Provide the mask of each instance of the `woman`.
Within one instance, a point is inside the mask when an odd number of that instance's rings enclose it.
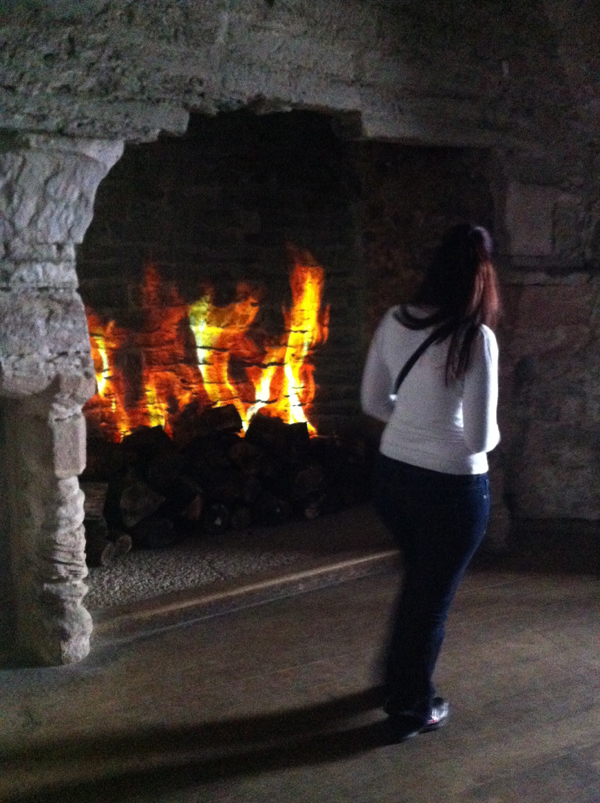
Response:
[[[464,572],[485,533],[490,507],[487,454],[500,440],[496,417],[498,390],[498,346],[492,330],[500,311],[497,281],[491,257],[491,237],[484,228],[463,223],[448,230],[411,305],[391,308],[382,320],[371,343],[362,381],[361,399],[364,412],[386,423],[380,446],[374,489],[376,506],[403,553],[404,582],[397,603],[385,661],[384,688],[392,738],[398,742],[422,732],[437,729],[448,719],[448,702],[435,695],[432,677],[443,638],[449,607]],[[393,390],[396,377],[417,348],[441,326],[439,333],[412,366],[394,398]]]

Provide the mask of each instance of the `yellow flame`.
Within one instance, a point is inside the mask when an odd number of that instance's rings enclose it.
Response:
[[[280,398],[287,400],[287,404],[278,406],[278,414],[288,423],[307,422],[310,434],[316,434],[316,430],[306,417],[304,407],[314,399],[315,389],[312,365],[307,364],[306,358],[316,344],[328,338],[329,308],[321,312],[321,299],[324,281],[324,273],[322,268],[315,264],[310,254],[298,252],[290,247],[295,262],[295,266],[291,279],[293,302],[291,310],[283,309],[288,335],[283,361],[285,367],[283,385]]]
[[[277,341],[260,348],[248,334],[258,312],[259,304],[256,292],[242,283],[238,288],[238,299],[227,306],[215,306],[211,289],[190,306],[185,305],[173,285],[162,283],[157,269],[152,264],[146,267],[143,295],[147,318],[142,332],[130,333],[116,327],[114,320],[103,325],[90,309],[88,314],[98,390],[88,409],[95,408],[107,430],[121,437],[140,424],[159,425],[171,432],[170,412],[181,410],[192,400],[215,406],[234,404],[246,430],[253,415],[260,410],[283,419],[287,423],[307,423],[310,434],[317,434],[306,415],[315,396],[314,367],[308,361],[311,351],[328,337],[329,307],[320,309],[325,273],[308,252],[301,252],[288,246],[293,268],[290,275],[292,302],[290,309],[283,308],[285,331]],[[143,405],[125,409],[125,377],[115,364],[115,353],[125,345],[143,350],[149,344],[153,350],[149,363],[143,370]],[[186,339],[181,325],[187,319],[195,342],[197,369],[185,361]],[[238,374],[235,380],[230,377],[230,360],[237,360]],[[112,424],[105,416],[108,406],[112,415]],[[164,353],[164,362],[156,361],[156,354]],[[245,365],[245,380],[238,375]]]
[[[90,330],[90,342],[98,392],[88,404],[93,404],[97,399],[101,409],[100,417],[112,436],[119,439],[130,430],[128,416],[125,408],[121,384],[114,379],[120,375],[114,364],[114,356],[122,341],[124,336],[122,331],[117,329],[113,320],[104,326],[92,311],[88,309],[87,313]]]
[[[247,413],[250,405],[239,397],[239,389],[229,380],[229,364],[230,354],[235,352],[235,347],[242,345],[247,330],[254,320],[258,311],[257,300],[251,295],[224,307],[213,306],[211,295],[205,295],[189,308],[189,322],[195,340],[198,364],[203,380],[205,390],[214,406],[233,404],[239,412],[245,430],[250,422]]]
[[[167,405],[159,400],[156,387],[153,380],[148,380],[145,388],[146,404],[150,420],[148,425],[153,426],[161,426],[169,431],[167,416]]]
[[[98,392],[103,398],[108,387],[110,368],[106,348],[105,338],[101,335],[93,335],[92,338],[96,346],[98,354],[100,358],[102,367],[100,371],[95,371]],[[112,410],[115,410],[115,401],[113,396]]]

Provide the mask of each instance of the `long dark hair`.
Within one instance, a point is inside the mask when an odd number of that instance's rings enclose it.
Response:
[[[445,379],[447,384],[464,376],[469,366],[474,342],[480,326],[484,324],[494,329],[500,313],[500,301],[496,274],[492,261],[492,240],[488,231],[482,227],[467,223],[457,225],[448,230],[434,256],[423,281],[412,302],[415,306],[434,307],[432,314],[425,317],[415,316],[402,306],[400,317],[403,324],[412,329],[422,329],[438,325],[447,324],[441,333],[438,342],[451,337],[446,364]]]

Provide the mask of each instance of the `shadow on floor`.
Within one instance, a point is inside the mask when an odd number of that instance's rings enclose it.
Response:
[[[154,801],[158,795],[233,777],[248,777],[279,769],[321,764],[349,757],[387,744],[386,720],[369,713],[381,704],[381,690],[373,689],[318,705],[270,715],[227,720],[176,729],[154,729],[123,734],[96,734],[93,738],[65,740],[5,754],[0,762],[3,784],[13,788],[3,800],[7,803],[104,803],[108,800],[127,803],[148,791]],[[362,717],[362,722],[353,724],[343,721]]]

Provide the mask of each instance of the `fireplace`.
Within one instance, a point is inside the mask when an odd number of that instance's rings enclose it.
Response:
[[[87,550],[104,559],[118,534],[127,529],[137,546],[171,544],[178,535],[228,524],[275,523],[294,513],[310,517],[340,508],[347,499],[363,500],[369,472],[364,464],[365,433],[357,402],[365,345],[376,322],[392,301],[410,299],[433,247],[447,226],[466,218],[494,226],[490,155],[485,149],[431,148],[351,141],[341,136],[336,119],[326,114],[295,112],[257,116],[244,111],[211,117],[193,116],[185,136],[129,148],[98,190],[94,218],[78,251],[78,275],[86,310],[98,392],[84,405],[88,434],[88,456],[84,482],[109,482],[110,538],[91,520],[95,543]],[[112,461],[119,465],[154,465],[162,460],[178,462],[166,440],[136,431],[139,427],[163,429],[179,450],[180,474],[167,477],[148,476],[144,468],[111,473],[101,442],[124,443],[126,456]],[[265,429],[269,419],[307,428],[288,438],[276,429]],[[132,492],[148,500],[134,511],[120,511],[113,490],[126,508]],[[242,459],[237,441],[248,430],[255,453],[248,447]],[[336,439],[337,447],[324,452],[327,437]],[[210,439],[218,428],[225,433],[219,444]],[[181,516],[189,504],[196,521]],[[310,447],[307,436],[322,438]]]
[[[214,309],[224,309],[243,298],[242,283],[261,296],[248,338],[263,360],[287,330],[282,309],[292,310],[291,252],[323,270],[322,315],[329,304],[329,325],[310,355],[317,393],[306,416],[319,433],[337,432],[358,426],[357,389],[367,336],[386,305],[409,294],[430,248],[446,225],[467,217],[489,225],[495,236],[507,310],[502,335],[501,462],[508,484],[494,483],[496,499],[508,498],[516,519],[600,519],[597,462],[598,334],[598,94],[589,67],[596,55],[591,1],[574,10],[562,3],[499,15],[492,3],[444,4],[443,13],[413,4],[327,0],[321,3],[243,2],[125,4],[119,0],[49,3],[9,3],[0,15],[0,312],[0,386],[2,433],[0,574],[1,628],[38,661],[55,664],[78,660],[87,654],[92,623],[84,604],[83,500],[78,481],[86,462],[86,422],[81,408],[94,395],[103,357],[92,359],[87,312],[127,333],[128,345],[113,352],[127,379],[125,408],[137,407],[150,357],[142,358],[133,334],[146,334],[139,316],[152,285],[175,289],[185,309],[209,295]],[[198,342],[186,331],[184,364],[198,376]],[[229,374],[244,383],[256,362],[245,357],[229,365]],[[96,410],[88,419],[93,434],[120,431]],[[242,401],[256,404],[256,392],[247,387]],[[481,30],[494,47],[481,50]]]
[[[82,455],[82,416],[66,417],[71,431],[59,438],[62,450],[71,439],[80,449],[63,473],[83,474],[84,481],[107,480],[98,467],[103,445],[130,441],[141,428],[164,431],[178,448],[186,448],[204,425],[206,411],[232,410],[237,418],[224,428],[240,437],[252,424],[253,416],[306,427],[306,435],[349,439],[365,432],[357,401],[365,346],[377,320],[392,301],[409,299],[434,246],[447,226],[468,217],[493,227],[492,163],[488,149],[420,146],[355,141],[333,115],[313,112],[293,112],[258,115],[243,110],[210,117],[193,114],[185,135],[129,146],[97,190],[92,218],[77,252],[77,276],[88,332],[79,324],[79,351],[92,357],[84,370],[85,390],[74,389],[85,416],[87,455]],[[183,509],[168,518],[156,516],[152,498],[144,528],[130,517],[126,526],[141,547],[168,543],[173,522],[181,526]],[[306,445],[302,463],[286,474],[288,487],[315,482],[314,466],[329,462],[339,466],[338,455],[314,458]],[[352,481],[324,500],[324,509],[336,509],[342,496],[359,498],[367,483],[349,464]],[[77,599],[83,571],[74,569],[73,602],[84,644],[90,621]],[[206,484],[206,476],[193,476],[183,475],[185,506],[198,509],[194,488]],[[278,500],[267,499],[258,521],[272,523],[282,514]],[[79,493],[75,479],[62,482],[73,505]],[[227,510],[226,521],[240,514],[237,497]],[[313,497],[300,500],[312,516]],[[205,500],[222,507],[223,500],[218,494]],[[162,497],[158,507],[173,507],[170,498]],[[293,489],[287,505],[298,502]],[[225,520],[220,508],[213,520]],[[165,490],[153,486],[150,495]],[[17,448],[27,448],[25,437]]]

